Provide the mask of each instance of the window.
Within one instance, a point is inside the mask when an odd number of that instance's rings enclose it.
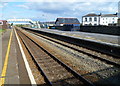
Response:
[[[87,18],[85,18],[85,21],[87,21]]]
[[[0,25],[3,25],[3,23],[4,22],[0,21]]]
[[[113,19],[114,21],[114,18]]]
[[[97,21],[97,18],[95,16],[94,21]]]
[[[114,23],[114,22],[115,21],[111,22]]]
[[[94,26],[97,26],[97,24],[94,24]]]
[[[89,21],[92,21],[92,18],[90,16]]]

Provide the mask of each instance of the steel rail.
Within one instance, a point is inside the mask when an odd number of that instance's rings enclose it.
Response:
[[[118,46],[106,43],[103,43],[95,41],[83,39],[80,38],[67,36],[54,33],[47,32],[38,30],[36,30],[28,28],[22,27],[23,29],[33,31],[41,34],[44,35],[57,39],[62,41],[76,45],[82,47],[92,50],[94,50],[108,55],[113,56],[117,58],[120,58],[120,46]]]
[[[31,53],[29,48],[24,40],[20,35],[18,32],[18,35],[23,43],[25,47],[29,53],[32,58],[32,59],[36,65],[38,69],[44,77],[45,81],[47,82],[49,86],[52,86],[52,82],[50,82],[48,78],[41,67],[40,64],[38,64],[33,54]],[[17,31],[17,30],[16,29],[16,31]]]
[[[75,71],[70,67],[65,64],[53,55],[48,51],[42,47],[32,39],[25,34],[24,35],[35,44],[45,52],[51,57],[64,67],[66,69],[70,72],[77,78],[81,81],[88,86],[95,86],[95,85],[86,79]],[[53,83],[51,82],[50,82],[51,84]],[[33,58],[34,58],[34,57],[33,56]],[[40,65],[39,64],[39,66],[40,66]],[[47,76],[46,75],[46,77],[47,77]]]
[[[95,55],[93,55],[89,53],[75,48],[67,45],[68,44],[64,44],[54,40],[48,37],[46,37],[38,33],[33,32],[33,34],[34,34],[41,37],[56,43],[64,46],[79,52],[87,55],[92,57],[96,59],[96,58],[102,61],[105,61],[106,63],[114,65],[120,67],[120,64],[118,64],[114,62],[100,57]]]

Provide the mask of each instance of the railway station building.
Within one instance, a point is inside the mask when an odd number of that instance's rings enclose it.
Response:
[[[80,23],[78,19],[76,18],[57,18],[55,22],[55,26],[57,26],[61,28],[62,28],[62,30],[75,31],[80,29]]]

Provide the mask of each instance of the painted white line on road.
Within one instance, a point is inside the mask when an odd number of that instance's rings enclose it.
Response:
[[[25,64],[26,70],[27,68],[28,75],[30,79],[32,86],[37,86],[36,83],[36,82],[33,75],[31,70],[29,66],[29,64],[24,53],[23,49],[17,34],[15,29],[14,29],[16,36],[19,46],[20,50],[22,54],[23,59]]]

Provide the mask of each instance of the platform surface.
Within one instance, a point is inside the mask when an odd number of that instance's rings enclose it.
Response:
[[[27,71],[25,67],[25,63],[24,63],[20,49],[17,41],[15,33],[13,29],[8,29],[0,38],[0,44],[1,44],[0,46],[2,46],[1,50],[1,54],[0,55],[1,55],[0,60],[1,61],[0,68],[0,79],[3,78],[5,79],[3,80],[5,80],[3,84],[10,86],[14,85],[18,85],[23,84],[30,85],[30,79],[29,79]],[[8,44],[10,43],[10,47],[9,48],[10,50],[8,56],[8,61],[5,60],[7,55],[8,48]],[[5,62],[7,63],[7,66],[6,70],[4,70]],[[2,76],[3,71],[4,72],[6,72],[5,75],[6,76]],[[10,35],[12,34],[11,38],[11,42],[9,41],[10,39]]]
[[[47,32],[59,34],[69,36],[77,37],[85,39],[87,39],[100,42],[104,42],[114,44],[120,45],[120,36],[112,35],[103,34],[95,33],[82,32],[76,31],[63,31],[52,29],[46,29],[34,28],[30,28],[32,29],[39,30]]]

